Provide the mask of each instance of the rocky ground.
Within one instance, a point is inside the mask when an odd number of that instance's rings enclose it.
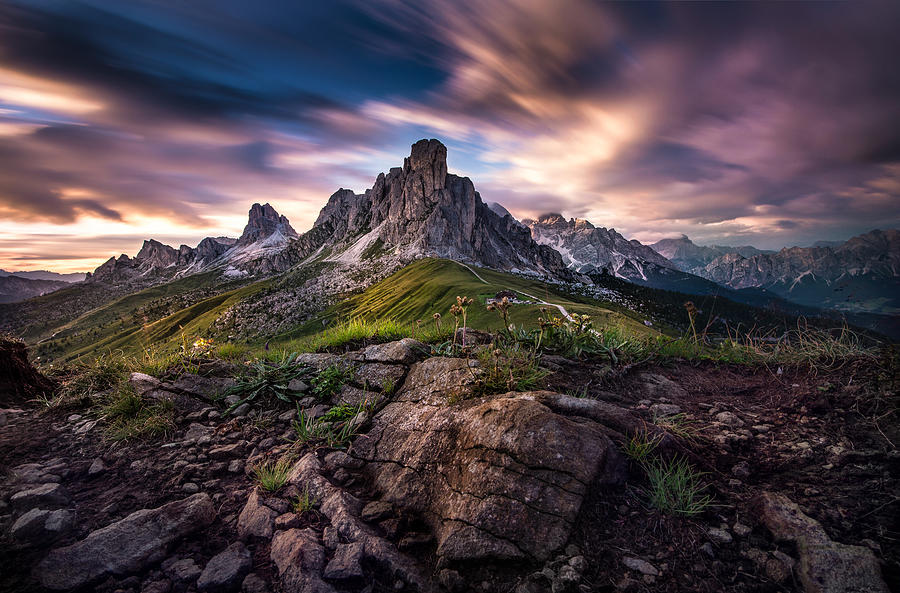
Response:
[[[427,346],[406,339],[341,355],[303,354],[297,362],[318,370],[337,364],[354,368],[353,378],[326,402],[304,399],[310,416],[321,416],[334,404],[378,401],[352,419],[360,433],[345,450],[296,442],[292,407],[241,406],[229,417],[213,396],[231,383],[235,368],[218,362],[199,366],[199,375],[131,376],[132,386],[146,399],[172,399],[177,409],[175,428],[164,438],[115,443],[104,437],[104,421],[92,414],[17,408],[0,411],[0,547],[0,591],[88,590],[133,592],[230,591],[258,592],[441,591],[553,592],[578,591],[900,591],[900,465],[896,370],[872,362],[848,363],[836,369],[770,368],[673,362],[611,373],[605,363],[544,357],[550,374],[546,391],[474,397],[478,366],[465,358],[429,357]],[[661,460],[681,455],[702,472],[714,504],[692,517],[663,514],[648,504],[648,479],[642,466],[624,452],[635,435],[650,437]],[[288,455],[291,461],[285,485],[272,494],[257,487],[252,467]]]

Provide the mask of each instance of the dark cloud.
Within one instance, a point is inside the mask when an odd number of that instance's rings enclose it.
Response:
[[[682,232],[722,241],[787,243],[806,232],[845,237],[849,228],[900,225],[900,73],[893,58],[900,53],[900,4],[894,2],[726,3],[481,2],[474,0],[342,0],[319,4],[198,0],[190,3],[8,2],[0,6],[0,208],[5,219],[70,224],[86,217],[128,222],[152,215],[216,235],[215,216],[242,216],[252,200],[283,201],[310,222],[321,203],[338,185],[366,189],[377,172],[399,163],[412,139],[439,135],[485,198],[526,216],[557,210],[646,238]]]

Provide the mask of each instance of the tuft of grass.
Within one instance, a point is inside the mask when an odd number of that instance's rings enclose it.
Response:
[[[270,459],[260,463],[253,467],[252,470],[260,487],[267,492],[276,492],[285,485],[290,474],[294,461],[293,455],[287,454],[275,459]]]
[[[175,405],[169,400],[162,400],[150,403],[145,401],[127,384],[122,384],[113,391],[100,409],[101,418],[107,423],[106,433],[109,439],[115,441],[125,441],[134,439],[158,437],[170,433],[174,428],[174,419]]]
[[[303,514],[314,510],[319,501],[311,493],[307,484],[304,487],[303,493],[297,496],[292,505],[294,512],[302,515]]]
[[[359,425],[357,418],[364,412],[369,411],[369,402],[363,402],[356,406],[345,404],[333,407],[326,415],[316,419],[309,415],[303,410],[298,409],[298,419],[292,422],[292,426],[297,436],[297,442],[301,444],[324,442],[326,446],[337,449],[346,447],[358,434]]]
[[[682,412],[677,414],[666,416],[654,417],[653,423],[668,432],[685,441],[694,442],[699,438],[700,432],[695,421]]]
[[[250,351],[250,347],[245,344],[238,344],[231,342],[226,342],[218,346],[215,351],[216,356],[222,359],[231,361],[244,360]]]
[[[293,379],[301,377],[308,372],[308,368],[295,363],[297,354],[293,353],[276,362],[271,362],[259,360],[251,366],[251,375],[240,379],[237,383],[228,389],[223,395],[238,395],[241,399],[226,410],[226,415],[244,403],[252,402],[260,398],[274,398],[287,402],[293,402],[301,395],[289,389],[289,384]]]
[[[307,339],[293,342],[299,350],[312,352],[333,351],[359,347],[365,344],[389,342],[411,337],[426,343],[438,342],[450,337],[451,328],[442,328],[438,325],[424,327],[414,321],[405,323],[388,318],[372,320],[361,317],[354,317],[344,320]]]
[[[339,391],[344,384],[353,378],[354,374],[353,369],[346,365],[335,364],[323,369],[312,379],[310,395],[321,401],[326,400]]]
[[[521,348],[517,345],[512,347],[483,349],[478,355],[481,371],[477,378],[476,391],[479,395],[487,395],[512,391],[529,391],[539,388],[550,371],[539,367],[540,356],[530,349]]]
[[[651,435],[646,431],[640,431],[635,434],[625,443],[624,450],[627,457],[639,464],[644,464],[656,449],[661,439],[661,435]]]
[[[93,403],[92,397],[102,392],[115,388],[126,382],[130,374],[137,366],[135,360],[120,353],[109,353],[88,361],[79,361],[54,370],[51,376],[62,384],[56,396],[45,401],[45,405],[50,408],[84,407]]]
[[[676,458],[666,461],[661,459],[642,464],[646,472],[650,487],[646,491],[651,506],[665,513],[683,516],[696,516],[705,511],[712,503],[712,496],[706,493],[707,487],[701,480],[702,473],[698,472],[684,458]]]
[[[349,404],[342,403],[328,410],[323,417],[325,421],[332,422],[346,420],[352,418],[358,413],[359,409],[357,406],[353,406]]]
[[[396,392],[397,386],[396,381],[390,377],[386,377],[381,384],[381,391],[383,395],[387,396],[391,396]]]

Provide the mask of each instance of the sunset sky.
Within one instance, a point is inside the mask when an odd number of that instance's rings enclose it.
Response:
[[[301,232],[308,229],[330,194],[340,187],[365,191],[378,173],[401,164],[415,139],[435,136],[448,146],[450,171],[471,177],[485,201],[498,201],[520,218],[551,211],[584,218],[645,242],[686,233],[699,243],[750,244],[771,249],[900,226],[900,2],[746,3],[598,3],[570,0],[421,0],[296,2],[216,0],[0,1],[0,268],[87,271],[112,255],[137,252],[144,238],[194,245],[204,236],[239,235],[252,202],[269,202]]]

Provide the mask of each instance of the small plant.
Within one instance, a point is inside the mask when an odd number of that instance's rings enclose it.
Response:
[[[653,421],[655,425],[660,427],[679,438],[686,441],[695,442],[700,434],[695,422],[683,412],[677,414],[658,417],[654,417]]]
[[[311,395],[321,401],[329,398],[340,390],[343,385],[353,377],[353,370],[349,367],[335,364],[320,371],[311,381],[312,385]]]
[[[326,442],[329,447],[334,448],[345,448],[358,434],[356,425],[353,421],[353,419],[349,419],[338,424],[333,424],[326,436]]]
[[[584,399],[589,398],[589,384],[585,384],[578,388],[566,391],[566,395],[580,399]]]
[[[650,456],[656,449],[661,439],[661,435],[657,434],[652,436],[646,431],[641,431],[634,434],[625,444],[624,450],[627,456],[638,464],[642,464],[648,460]]]
[[[243,378],[226,391],[224,395],[237,395],[242,398],[226,410],[226,415],[242,404],[252,402],[259,398],[273,397],[286,402],[293,402],[300,395],[289,388],[290,381],[309,372],[307,367],[296,364],[297,353],[293,353],[276,363],[259,360],[254,363],[251,368],[252,376]]]
[[[382,380],[381,387],[381,392],[386,396],[390,396],[394,394],[397,387],[396,382],[392,377],[387,377]]]
[[[351,404],[342,403],[328,410],[323,417],[324,421],[333,422],[353,418],[358,412],[358,407],[349,405]]]
[[[303,493],[297,496],[292,505],[294,512],[301,515],[308,512],[314,512],[315,507],[319,501],[311,493],[308,485],[304,485]]]
[[[696,330],[696,318],[699,312],[698,310],[692,301],[688,301],[684,303],[684,307],[688,315],[690,325],[693,337],[693,340],[695,345],[699,344],[698,338]]]
[[[456,343],[456,338],[460,323],[460,317],[462,320],[462,337],[461,344],[464,348],[466,344],[467,309],[475,301],[468,297],[457,296],[455,304],[451,306],[450,311],[455,320],[454,333],[453,332],[452,342],[455,347]]]
[[[284,455],[277,459],[270,459],[254,466],[252,470],[260,487],[267,492],[276,492],[285,485],[290,474],[293,464],[295,458],[291,455]]]
[[[529,349],[516,347],[485,349],[479,353],[480,367],[483,371],[477,377],[476,391],[483,395],[513,391],[527,391],[539,388],[549,372],[539,367],[540,357]]]
[[[60,383],[56,396],[44,399],[45,407],[52,408],[83,407],[91,404],[95,395],[115,388],[126,383],[129,375],[137,366],[136,361],[119,353],[110,353],[86,362],[81,361],[52,370],[51,377]]]
[[[197,338],[191,345],[189,352],[190,357],[201,356],[208,356],[211,352],[213,348],[213,340],[210,338]]]
[[[702,474],[693,469],[686,459],[676,458],[668,461],[658,460],[643,464],[649,483],[649,488],[647,492],[650,504],[664,513],[685,516],[695,516],[705,511],[712,503],[712,496],[706,493],[707,486],[703,484],[700,478]]]
[[[662,437],[658,434],[652,436],[646,431],[641,431],[634,434],[625,444],[624,450],[627,457],[639,464],[644,464],[656,449]]]
[[[127,384],[121,384],[109,396],[100,409],[101,418],[107,423],[106,434],[112,441],[124,441],[134,439],[162,436],[174,430],[174,405],[169,399],[150,403],[146,402]]]
[[[510,303],[508,297],[504,297],[498,301],[490,303],[486,307],[489,312],[496,312],[500,318],[503,326],[502,333],[509,335],[513,326],[510,324],[509,313]]]
[[[343,404],[333,407],[323,416],[319,418],[314,418],[298,408],[298,420],[293,421],[292,426],[297,436],[297,441],[302,444],[324,441],[327,446],[333,448],[344,448],[358,433],[357,417],[364,411],[368,410],[370,404],[366,401],[354,406]]]
[[[309,415],[303,410],[300,409],[298,404],[298,420],[292,421],[292,426],[297,436],[297,440],[302,444],[325,438],[327,426],[321,422]]]

